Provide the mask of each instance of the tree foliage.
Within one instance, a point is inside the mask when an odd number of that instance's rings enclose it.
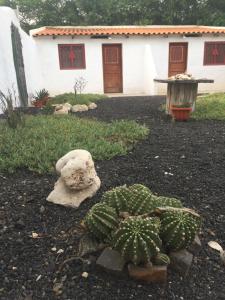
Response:
[[[131,25],[139,25],[182,24],[222,25],[225,26],[225,0],[57,0],[0,0],[0,5],[10,6],[14,8],[19,7],[21,18],[21,22],[25,29],[29,29],[42,26],[51,25]]]

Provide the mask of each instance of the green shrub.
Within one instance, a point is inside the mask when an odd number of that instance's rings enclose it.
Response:
[[[100,100],[106,99],[107,97],[106,95],[94,94],[78,94],[77,93],[76,98],[74,93],[64,93],[51,98],[49,102],[52,104],[70,103],[72,105],[81,104],[85,104],[87,105],[93,102],[96,102]]]
[[[39,116],[26,116],[26,126],[13,130],[5,126],[4,121],[0,125],[0,170],[9,171],[14,171],[18,168],[27,168],[42,173],[54,171],[54,167],[57,160],[68,152],[75,149],[84,149],[90,151],[94,158],[99,160],[110,159],[116,155],[124,155],[130,150],[134,143],[145,137],[149,131],[145,126],[142,126],[133,121],[121,121],[122,127],[119,121],[110,123],[100,122],[92,120],[80,118],[72,116]]]
[[[20,126],[23,126],[25,122],[25,120],[22,112],[14,107],[18,101],[14,91],[14,89],[12,93],[9,89],[7,94],[3,93],[0,89],[0,107],[6,119],[6,122],[9,127],[13,129],[15,129]]]
[[[225,93],[220,93],[216,94],[217,93],[213,94],[207,95],[203,97],[198,97],[196,103],[196,107],[194,112],[192,115],[193,118],[198,120],[202,120],[206,119],[211,120],[225,120]]]

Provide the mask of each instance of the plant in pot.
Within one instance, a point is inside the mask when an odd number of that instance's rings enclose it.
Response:
[[[40,108],[44,106],[47,102],[49,98],[49,93],[46,89],[42,89],[38,91],[36,91],[36,94],[34,96],[34,101],[32,103],[34,106]]]
[[[190,117],[190,115],[192,111],[193,104],[189,102],[184,102],[182,103],[172,104],[170,108],[172,117],[177,121],[187,121]]]

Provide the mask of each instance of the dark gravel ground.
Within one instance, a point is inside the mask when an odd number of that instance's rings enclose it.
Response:
[[[23,170],[12,175],[0,174],[0,299],[14,300],[49,299],[185,299],[225,299],[225,268],[221,266],[218,254],[207,246],[208,240],[215,240],[225,246],[225,123],[217,121],[196,121],[192,120],[186,123],[174,123],[158,109],[164,98],[158,97],[130,97],[121,99],[115,98],[100,102],[97,110],[87,112],[80,115],[108,121],[115,119],[133,119],[150,127],[151,131],[149,137],[144,141],[139,143],[127,156],[117,157],[109,161],[96,162],[97,171],[102,181],[102,187],[94,198],[83,203],[78,210],[65,208],[48,203],[44,200],[51,190],[56,179],[54,175],[42,176]],[[167,286],[142,284],[126,278],[119,278],[96,270],[93,256],[84,261],[68,261],[62,268],[62,262],[74,255],[79,237],[79,222],[90,207],[97,201],[104,190],[126,183],[142,183],[150,187],[153,192],[163,195],[180,197],[186,206],[194,208],[201,213],[204,218],[204,226],[201,236],[203,248],[199,255],[195,260],[188,277],[184,279],[173,273],[169,273]],[[32,232],[38,233],[42,237],[37,239],[31,237]],[[57,283],[61,283],[61,295],[57,294]],[[84,278],[80,275],[85,271],[89,273],[88,278]],[[60,249],[64,249],[64,253],[56,253]]]

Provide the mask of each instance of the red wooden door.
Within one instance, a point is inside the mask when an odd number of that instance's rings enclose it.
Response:
[[[170,43],[169,46],[169,70],[168,75],[171,76],[185,72],[187,67],[187,57],[188,47],[188,43]]]
[[[122,78],[122,48],[121,44],[104,44],[102,49],[103,51],[103,66],[104,88],[104,92],[107,93],[120,93],[123,91]]]

